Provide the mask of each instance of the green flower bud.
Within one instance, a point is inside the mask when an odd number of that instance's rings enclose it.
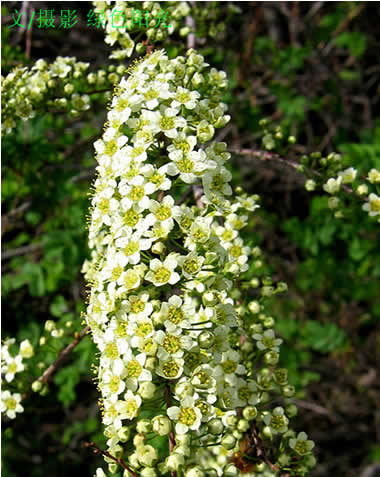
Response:
[[[248,421],[255,419],[257,416],[257,408],[253,406],[246,406],[243,410],[243,417]]]
[[[42,390],[43,384],[39,381],[37,380],[33,382],[31,387],[34,392],[38,392]]]
[[[212,418],[207,424],[209,432],[214,435],[218,435],[222,434],[223,430],[224,430],[224,426],[221,420],[217,418]]]
[[[236,439],[232,434],[228,433],[224,435],[221,441],[221,444],[225,449],[230,450],[234,448],[236,444]]]

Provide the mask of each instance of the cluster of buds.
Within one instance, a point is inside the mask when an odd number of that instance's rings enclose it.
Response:
[[[294,408],[267,410],[270,390],[280,388],[284,396],[289,397],[294,391],[287,383],[287,370],[275,371],[281,341],[274,334],[272,320],[260,313],[261,303],[248,305],[245,296],[249,283],[243,278],[253,251],[244,241],[242,232],[257,204],[257,198],[233,193],[230,183],[232,177],[226,163],[230,157],[224,143],[212,142],[216,129],[224,126],[229,119],[221,99],[226,86],[226,74],[209,67],[201,55],[190,49],[185,56],[169,60],[164,51],[157,51],[136,64],[127,80],[123,78],[112,101],[102,139],[95,142],[98,162],[88,235],[93,259],[85,263],[84,268],[90,289],[86,320],[100,352],[97,380],[109,455],[124,459],[134,474],[146,477],[179,473],[188,477],[240,475],[237,455],[241,438],[257,426],[258,437],[274,448],[273,435],[285,436],[279,447],[289,449],[290,456],[285,466],[301,468],[299,449],[308,454],[312,445],[288,430],[289,418],[295,415]],[[262,471],[270,473],[282,463],[268,464],[257,459]],[[260,289],[264,298],[278,291],[268,282]],[[114,460],[106,457],[111,472],[116,471]],[[257,369],[258,360],[265,357],[265,369]]]
[[[26,121],[36,116],[37,113],[46,113],[47,110],[69,112],[73,118],[90,108],[91,100],[96,97],[96,91],[102,92],[102,102],[111,97],[113,85],[119,82],[127,67],[123,65],[117,66],[111,65],[105,70],[99,69],[96,73],[88,72],[89,63],[80,62],[73,57],[58,57],[53,63],[49,64],[43,59],[37,60],[32,68],[16,66],[2,81],[2,133],[8,134],[15,128],[17,120]]]
[[[93,3],[96,8],[95,12],[103,23],[105,28],[105,42],[112,46],[117,44],[120,48],[112,52],[110,58],[121,60],[132,56],[135,50],[140,54],[143,53],[146,48],[147,43],[160,42],[165,40],[175,32],[179,33],[183,38],[191,32],[190,28],[185,26],[185,18],[190,12],[190,7],[188,2],[160,2],[144,1],[146,2],[132,1],[127,2],[121,1],[95,1]],[[142,37],[146,38],[144,41]]]

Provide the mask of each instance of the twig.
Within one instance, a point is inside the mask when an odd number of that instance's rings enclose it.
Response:
[[[164,395],[167,407],[168,409],[171,405],[171,393],[170,388],[168,384],[166,384],[164,390]],[[176,444],[174,433],[172,430],[169,434],[168,438],[169,446],[169,453],[172,453],[174,448]],[[171,474],[172,477],[177,477],[177,473],[174,471],[172,471]]]
[[[34,243],[36,244],[32,244],[5,251],[1,256],[1,261],[6,260],[11,258],[29,253],[39,249],[43,247],[43,243]]]
[[[188,35],[187,38],[187,48],[189,49],[194,48],[196,47],[195,28],[195,22],[193,17],[189,15],[190,16],[187,16],[185,21],[187,26],[191,29],[191,31]],[[191,6],[194,7],[194,2],[190,2]]]
[[[93,442],[87,443],[89,442],[84,442],[84,446],[88,448],[94,448],[94,454],[101,454],[113,460],[114,461],[130,473],[132,477],[138,477],[138,474],[133,471],[126,463],[122,458],[117,458],[108,452],[101,449]]]
[[[37,380],[39,382],[43,384],[47,383],[51,377],[62,364],[66,358],[81,341],[89,331],[91,327],[87,326],[79,332],[75,334],[75,339],[67,346],[61,351],[58,357],[45,371]],[[24,399],[28,396],[28,393],[24,393],[21,398]]]
[[[329,418],[332,422],[336,422],[336,418],[332,415],[330,411],[324,407],[319,405],[315,403],[297,399],[294,399],[294,403],[300,407],[311,411],[315,413],[316,414],[325,415],[329,417]]]
[[[294,169],[301,174],[300,169],[301,164],[295,161],[284,158],[278,154],[260,150],[244,149],[229,149],[229,152],[234,153],[238,155],[245,156],[250,156],[260,160],[266,160],[273,161],[284,164]],[[350,194],[354,194],[353,189],[343,183],[341,186],[343,190],[344,190]],[[305,168],[308,172],[315,175],[315,176],[322,177],[321,173],[313,169]]]
[[[201,209],[205,206],[204,205],[200,198],[202,197],[204,190],[203,192],[203,187],[199,186],[194,186],[192,187],[193,191],[193,195],[197,206]]]
[[[38,379],[38,381],[42,383],[46,383],[55,372],[61,365],[65,359],[81,341],[91,328],[87,325],[86,327],[76,334],[76,336],[72,343],[71,343],[62,350],[55,362],[52,363]]]

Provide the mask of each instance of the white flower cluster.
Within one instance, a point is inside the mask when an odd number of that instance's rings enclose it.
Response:
[[[323,185],[323,189],[332,196],[329,199],[328,205],[330,209],[336,209],[342,205],[340,199],[336,196],[344,185],[353,184],[357,177],[357,169],[351,167],[337,172],[337,177],[330,177]],[[367,212],[370,217],[380,216],[380,197],[376,194],[372,192],[368,194],[369,188],[366,183],[361,183],[355,187],[355,191],[359,196],[363,196],[367,195],[365,204],[363,204],[362,209]],[[377,187],[377,191],[379,190],[377,184],[380,184],[380,171],[374,168],[372,168],[368,174],[367,179],[369,183],[374,185]],[[334,214],[338,217],[342,217],[342,211],[338,211]],[[307,190],[314,190],[309,188],[307,183],[306,185]]]
[[[8,418],[13,419],[16,417],[16,413],[23,412],[23,408],[20,403],[21,399],[21,394],[17,393],[12,393],[8,390],[4,390],[4,385],[11,383],[14,379],[16,374],[24,371],[25,367],[23,360],[31,358],[34,354],[34,349],[28,340],[25,340],[20,343],[17,354],[11,352],[11,348],[15,346],[16,340],[13,338],[4,340],[1,347],[1,368],[2,382],[1,405],[1,413],[5,413]]]
[[[248,269],[248,257],[255,254],[244,243],[240,233],[248,222],[249,214],[258,207],[254,198],[241,195],[233,197],[226,161],[230,158],[224,143],[211,142],[216,128],[224,126],[229,119],[221,99],[226,83],[225,73],[208,68],[202,56],[189,49],[186,56],[169,60],[163,51],[155,52],[136,65],[128,79],[123,79],[112,102],[103,138],[95,142],[98,164],[88,236],[93,258],[83,267],[91,287],[86,319],[100,352],[98,380],[109,454],[128,459],[128,465],[142,477],[156,476],[178,471],[189,477],[209,475],[236,475],[237,469],[230,461],[233,450],[258,413],[255,406],[274,384],[286,387],[287,379],[284,370],[268,375],[264,372],[256,378],[244,363],[239,343],[244,312],[237,302],[242,297],[237,285],[242,273]],[[270,326],[274,322],[266,318],[266,332],[261,325],[255,325],[249,345],[272,364],[277,362],[280,343]],[[282,408],[276,408],[272,416],[267,410],[260,418],[263,425],[275,433],[285,433],[288,421]],[[165,458],[160,458],[157,449],[148,442],[152,438],[169,440],[170,451]],[[263,289],[263,297],[275,293],[269,283]],[[256,314],[261,308],[251,307]]]
[[[113,84],[117,83],[126,70],[125,66],[121,65],[117,67],[113,65],[109,66],[107,71],[101,69],[94,73],[87,73],[89,63],[80,62],[73,57],[58,57],[53,63],[49,64],[43,59],[38,59],[32,68],[22,67],[15,67],[2,81],[2,133],[9,134],[16,125],[16,120],[21,119],[25,121],[35,117],[37,110],[46,113],[46,108],[69,111],[74,116],[89,109],[91,98],[86,92],[108,89],[112,90]]]
[[[190,7],[188,2],[178,2],[128,1],[129,2],[119,1],[94,1],[93,4],[96,7],[95,12],[99,16],[99,20],[105,25],[105,42],[112,46],[116,43],[121,47],[111,53],[110,58],[121,60],[132,56],[135,49],[141,54],[145,48],[143,41],[137,42],[144,33],[149,42],[161,41],[165,40],[169,35],[176,31],[185,37],[191,30],[185,26],[184,18],[190,13]]]

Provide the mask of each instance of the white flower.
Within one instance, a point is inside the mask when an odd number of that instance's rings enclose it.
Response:
[[[172,285],[176,283],[181,279],[178,273],[174,271],[178,265],[177,260],[174,255],[170,255],[162,262],[158,259],[154,259],[150,261],[150,269],[145,276],[145,280],[152,282],[156,286],[160,286],[164,285],[168,283]]]
[[[159,99],[168,99],[174,94],[170,92],[169,88],[169,84],[157,81],[152,81],[147,84],[150,86],[144,86],[139,88],[139,91],[142,95],[145,101],[145,106],[150,110],[155,109],[159,104]]]
[[[192,339],[189,336],[182,334],[182,328],[177,328],[175,329],[171,329],[170,333],[159,330],[155,333],[154,341],[159,345],[159,349],[157,355],[159,359],[167,360],[171,357],[182,357],[185,350],[190,350],[194,344]]]
[[[293,438],[289,440],[289,446],[293,449],[300,455],[305,455],[311,452],[311,451],[314,447],[314,442],[311,440],[307,440],[308,438],[307,434],[304,432],[300,432],[297,437],[298,438]]]
[[[142,209],[148,208],[150,202],[149,195],[155,191],[155,186],[151,183],[146,181],[144,177],[139,175],[135,177],[131,180],[129,184],[125,183],[119,186],[119,191],[123,198],[121,200],[121,204],[124,210],[130,209],[134,205],[136,205]]]
[[[127,419],[132,420],[138,415],[140,406],[141,406],[142,400],[140,396],[135,394],[130,390],[128,390],[124,397],[124,401],[116,401],[115,408],[119,414],[121,420]]]
[[[374,168],[372,168],[369,172],[367,178],[367,179],[371,184],[380,183],[380,171]]]
[[[195,276],[200,272],[205,261],[205,257],[199,255],[194,251],[187,254],[189,255],[179,257],[178,262],[182,269],[183,275],[187,278],[191,278]]]
[[[224,166],[215,170],[211,170],[206,172],[202,175],[202,181],[206,196],[211,194],[222,195],[232,195],[232,189],[229,183],[231,181],[232,177],[231,173]]]
[[[137,389],[138,382],[147,381],[152,381],[152,375],[150,371],[144,368],[145,363],[146,361],[146,357],[145,353],[141,353],[129,360],[126,364],[126,372],[127,380],[126,380],[128,388],[132,388]]]
[[[171,144],[167,148],[169,158],[173,161],[179,160],[184,156],[189,154],[194,148],[197,143],[197,138],[194,136],[189,136],[182,132],[179,132],[176,138],[174,138]]]
[[[144,172],[144,176],[150,183],[154,184],[156,190],[161,190],[165,191],[170,189],[172,183],[170,179],[166,176],[168,167],[168,165],[165,165],[157,169],[153,166],[149,164],[146,172]]]
[[[245,365],[240,364],[241,358],[240,353],[237,351],[231,349],[222,353],[222,359],[219,365],[215,369],[215,376],[223,376],[228,381],[229,375],[238,374],[243,374],[246,370]]]
[[[12,394],[8,390],[1,392],[1,413],[5,413],[8,418],[13,419],[16,417],[16,413],[21,413],[24,409],[22,405],[20,404],[21,400],[21,394],[16,393]]]
[[[158,415],[154,417],[153,416],[152,423],[153,431],[157,434],[161,436],[163,436],[168,435],[171,429],[171,421],[166,416],[162,415]]]
[[[269,349],[275,351],[279,351],[279,346],[282,342],[282,340],[275,337],[274,330],[270,329],[263,332],[265,333],[262,334],[254,334],[253,337],[257,342],[256,344],[258,349],[262,350],[266,350]]]
[[[30,340],[23,340],[20,344],[20,354],[22,357],[27,359],[32,357],[34,354],[34,352],[33,347],[29,341]]]
[[[166,379],[178,379],[182,375],[184,368],[183,369],[184,364],[184,360],[181,358],[171,358],[167,360],[160,360],[158,368],[156,369],[156,373],[160,376],[164,377]]]
[[[186,108],[191,110],[196,107],[197,100],[200,96],[200,93],[196,91],[190,91],[180,86],[179,86],[173,99],[171,103],[171,107],[178,108],[182,105]]]
[[[371,193],[368,198],[368,202],[363,205],[362,209],[368,212],[369,216],[373,216],[380,215],[380,197],[373,193]]]
[[[14,378],[15,374],[24,370],[24,366],[22,362],[22,357],[21,355],[17,355],[16,357],[9,356],[6,361],[6,364],[3,365],[1,369],[2,374],[5,374],[5,379],[7,382],[11,382]]]
[[[189,300],[183,301],[181,297],[177,295],[174,295],[169,298],[168,302],[164,302],[161,304],[160,315],[163,318],[166,329],[170,332],[178,327],[188,328],[190,324],[189,317],[194,315],[195,311]]]
[[[276,407],[271,414],[269,413],[264,416],[263,419],[266,425],[270,426],[270,427],[274,433],[282,433],[287,432],[289,419],[285,416],[283,407]]]
[[[159,128],[162,130],[166,137],[171,138],[175,138],[178,134],[178,129],[186,127],[186,120],[182,117],[177,115],[179,111],[174,108],[161,108],[160,115],[158,122]]]
[[[180,216],[180,208],[174,205],[174,200],[172,196],[166,195],[160,203],[154,200],[150,201],[149,209],[151,213],[147,217],[148,220],[159,222],[168,226],[168,227],[172,227],[174,225],[173,218]]]
[[[180,179],[185,183],[190,184],[196,182],[199,178],[200,174],[204,171],[210,166],[205,162],[206,156],[205,152],[202,150],[197,151],[191,151],[188,153],[175,158],[172,163],[168,164],[168,175],[175,175],[179,174]]]
[[[125,388],[125,383],[118,374],[113,374],[110,370],[106,370],[102,377],[102,380],[99,385],[102,391],[105,396],[113,395],[117,395],[123,392]]]
[[[146,318],[150,316],[153,310],[153,306],[151,302],[149,302],[150,296],[148,292],[142,292],[137,295],[129,295],[128,300],[122,303],[122,310],[128,313],[128,319],[134,321],[138,318]]]
[[[333,178],[328,179],[328,181],[323,185],[323,189],[327,192],[331,194],[334,194],[340,190],[340,188],[342,181],[342,176],[339,176],[339,177],[335,179]]]
[[[124,267],[128,263],[134,265],[140,262],[140,251],[148,250],[151,246],[152,242],[152,239],[142,238],[140,232],[134,232],[131,236],[126,235],[115,240],[115,246],[123,251],[116,254],[115,259]]]
[[[195,405],[195,399],[187,395],[181,402],[180,407],[176,406],[173,406],[167,409],[167,413],[170,419],[176,421],[175,430],[177,434],[186,434],[190,430],[198,430],[201,424],[202,416],[200,409]]]
[[[127,291],[138,288],[142,281],[146,268],[147,268],[145,264],[139,264],[141,265],[136,265],[132,268],[130,268],[122,273],[120,277],[117,281],[117,283],[122,286],[118,290],[119,294],[123,294]]]
[[[352,183],[355,179],[357,174],[357,170],[352,167],[351,167],[339,172],[337,176],[342,177],[342,182],[343,184]]]

